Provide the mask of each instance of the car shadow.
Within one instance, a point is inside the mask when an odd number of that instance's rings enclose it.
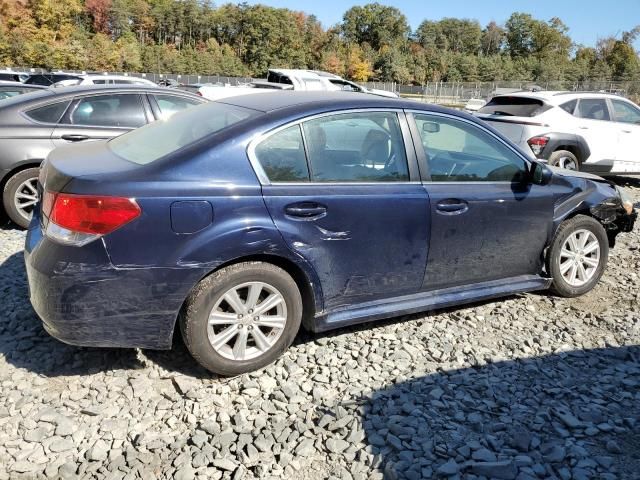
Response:
[[[387,478],[399,479],[442,478],[491,478],[514,479],[557,478],[639,478],[640,458],[640,346],[574,351],[489,364],[480,367],[443,371],[401,382],[381,390],[374,391],[358,401],[336,406],[330,414],[339,418],[350,414],[361,420],[366,451],[371,454],[373,466]]]

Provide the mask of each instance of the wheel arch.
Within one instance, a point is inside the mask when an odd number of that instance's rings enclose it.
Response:
[[[552,132],[542,135],[549,138],[549,140],[540,156],[542,158],[548,160],[554,152],[561,150],[565,150],[570,152],[576,156],[580,164],[584,163],[590,156],[590,150],[587,142],[582,136],[573,134]]]
[[[231,259],[220,264],[202,276],[189,292],[189,294],[206,278],[218,271],[222,269],[239,263],[255,261],[267,263],[274,265],[282,269],[291,276],[298,287],[302,298],[303,308],[302,326],[309,331],[313,330],[313,324],[316,313],[322,311],[322,296],[321,287],[314,273],[302,265],[303,261],[297,262],[284,256],[264,253],[255,253]],[[189,296],[188,294],[180,309],[179,315],[181,315]]]
[[[43,160],[44,159],[31,159],[25,160],[19,163],[14,165],[13,168],[5,172],[2,178],[0,178],[0,191],[3,191],[4,187],[10,178],[20,172],[30,168],[34,168],[39,167]]]

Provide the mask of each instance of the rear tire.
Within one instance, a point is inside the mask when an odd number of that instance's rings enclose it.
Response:
[[[563,222],[559,227],[548,251],[546,261],[546,270],[553,280],[551,291],[563,297],[574,297],[582,295],[593,289],[603,274],[607,263],[609,247],[606,231],[598,221],[586,215],[578,215]]]
[[[19,226],[23,228],[28,228],[31,218],[33,209],[39,199],[35,188],[40,170],[36,167],[34,168],[28,168],[13,175],[5,184],[3,194],[3,203],[5,211],[10,219]]]
[[[565,150],[558,150],[553,152],[548,161],[548,164],[557,167],[566,169],[571,170],[580,171],[580,163],[578,159],[572,152]]]
[[[195,360],[208,370],[224,376],[233,376],[259,369],[273,362],[291,345],[300,327],[303,309],[301,295],[295,282],[289,274],[282,269],[271,264],[262,262],[243,262],[219,270],[200,282],[187,300],[180,319],[180,326],[185,344]]]

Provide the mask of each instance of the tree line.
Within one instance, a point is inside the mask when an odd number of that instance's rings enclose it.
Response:
[[[325,29],[315,16],[302,12],[262,5],[234,4],[215,5],[209,0],[0,0],[0,65],[95,71],[119,71],[264,77],[269,67],[321,69],[359,81],[375,80],[420,84],[430,81],[476,81],[531,80],[535,81],[640,80],[640,59],[632,44],[640,32],[639,27],[615,37],[601,38],[594,47],[574,44],[568,28],[559,18],[537,19],[526,13],[513,13],[503,25],[492,22],[484,26],[474,19],[445,18],[437,21],[425,20],[413,32],[405,15],[397,8],[374,3],[348,8],[339,24]]]

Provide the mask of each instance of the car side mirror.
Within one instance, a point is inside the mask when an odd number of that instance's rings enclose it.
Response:
[[[436,133],[440,131],[440,126],[438,123],[434,122],[429,122],[427,121],[422,124],[422,128],[423,132],[428,133]]]
[[[551,180],[553,176],[553,172],[546,165],[537,162],[533,162],[531,167],[530,174],[531,183],[538,185],[547,185]]]

